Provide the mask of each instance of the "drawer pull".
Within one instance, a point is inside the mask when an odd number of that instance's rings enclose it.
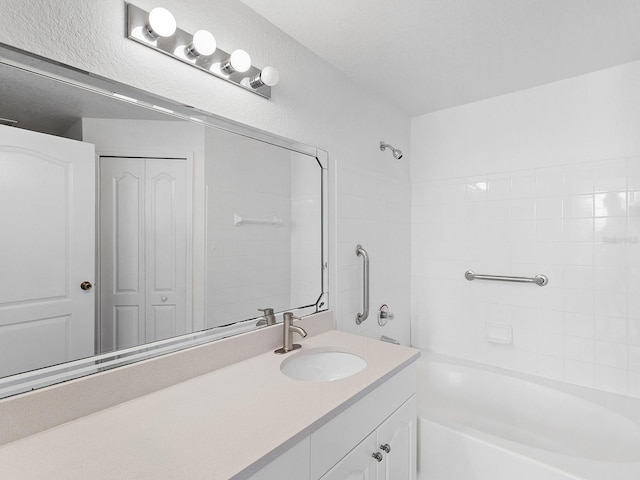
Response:
[[[380,449],[386,453],[390,453],[391,452],[391,448],[389,444],[382,444],[384,445],[380,445]]]
[[[376,452],[372,454],[372,457],[378,462],[382,462],[383,458],[382,454],[380,452]]]

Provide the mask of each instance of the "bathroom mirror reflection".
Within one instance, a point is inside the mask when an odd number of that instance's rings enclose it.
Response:
[[[40,60],[1,49],[0,70],[0,138],[0,258],[0,342],[0,397],[17,392],[6,388],[8,377],[60,363],[67,373],[77,364],[87,372],[118,365],[188,345],[171,339],[208,340],[255,329],[263,314],[258,308],[307,314],[326,309],[326,228],[322,225],[327,209],[322,187],[327,172],[322,152],[242,127],[230,125],[196,110]],[[27,378],[44,377],[46,369]]]

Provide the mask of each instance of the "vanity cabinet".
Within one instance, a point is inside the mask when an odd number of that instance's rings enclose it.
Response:
[[[347,480],[360,478],[370,480],[414,480],[416,475],[416,405],[415,395],[395,412],[373,432],[359,444],[325,475],[320,480]]]
[[[416,370],[415,363],[409,365],[319,427],[307,437],[253,475],[248,480],[274,480],[284,478],[300,480],[347,480],[356,479],[381,480],[416,480]],[[293,463],[296,474],[292,473]]]
[[[376,480],[380,478],[378,474],[378,461],[371,454],[377,451],[377,433],[373,432],[364,440],[359,444],[344,458],[327,473],[322,478],[322,480],[335,480],[358,479]]]
[[[417,436],[417,414],[416,397],[414,394],[408,401],[388,418],[377,430],[378,438],[377,448],[382,450],[381,446],[388,445],[389,452],[382,451],[383,461],[379,463],[379,479],[390,480],[402,479],[415,480],[417,468],[417,446],[416,442]]]

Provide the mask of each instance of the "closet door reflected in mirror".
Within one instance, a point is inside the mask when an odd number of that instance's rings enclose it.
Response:
[[[189,266],[192,262],[190,245],[192,241],[190,184],[188,180],[190,170],[187,159],[101,157],[99,163],[100,190],[99,195],[100,240],[99,244],[100,296],[99,335],[100,354],[184,334],[193,330],[190,314],[187,304],[192,294]]]

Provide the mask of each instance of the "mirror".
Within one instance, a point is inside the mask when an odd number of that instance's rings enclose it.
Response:
[[[257,328],[266,322],[260,309],[273,309],[278,318],[284,310],[304,315],[327,309],[327,153],[220,119],[212,115],[5,47],[0,47],[0,221],[0,265],[0,397],[13,394]]]

